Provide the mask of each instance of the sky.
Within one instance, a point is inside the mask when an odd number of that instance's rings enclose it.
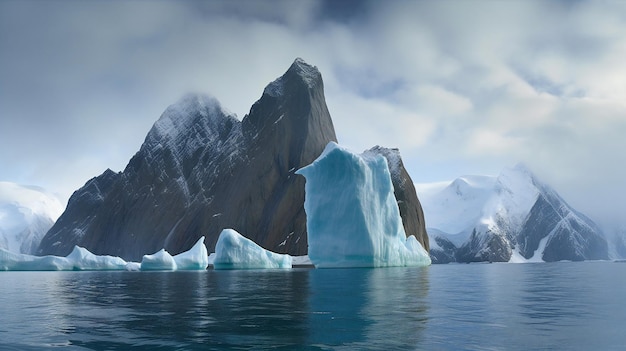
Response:
[[[323,76],[326,99],[340,143],[358,152],[376,145],[399,148],[408,172],[416,183],[450,180],[469,174],[497,175],[502,169],[522,162],[574,207],[604,225],[626,222],[626,140],[626,1],[450,1],[77,1],[0,1],[0,6],[0,180],[41,186],[67,199],[72,192],[108,168],[122,171],[164,109],[188,93],[210,94],[242,120],[268,83],[283,74],[297,56],[318,67]]]

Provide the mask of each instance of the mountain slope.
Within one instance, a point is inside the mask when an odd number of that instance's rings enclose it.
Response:
[[[594,222],[568,205],[553,189],[541,182],[523,164],[502,171],[497,177],[479,176],[460,177],[444,187],[420,186],[419,194],[428,220],[428,231],[435,245],[431,251],[433,262],[443,263],[456,261],[461,262],[502,262],[518,260],[540,260],[544,261],[602,259],[608,259],[608,247],[600,229]]]
[[[42,238],[63,211],[63,206],[55,196],[38,187],[23,186],[8,182],[0,182],[0,247],[15,253],[34,254]]]

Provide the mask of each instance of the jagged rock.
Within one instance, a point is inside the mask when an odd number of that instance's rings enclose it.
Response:
[[[456,251],[455,257],[457,262],[509,262],[512,253],[511,246],[504,236],[490,232],[484,233],[481,235],[474,230],[468,241]]]
[[[447,263],[456,262],[456,258],[455,256],[458,249],[455,244],[443,235],[439,235],[435,233],[437,231],[434,229],[430,229],[432,241],[430,243],[430,250],[429,252],[431,257],[432,263],[437,264],[442,264]]]
[[[524,225],[517,236],[517,241],[520,247],[520,253],[526,258],[531,258],[541,245],[541,239],[546,241],[542,257],[543,261],[552,261],[567,260],[576,261],[602,259],[608,259],[608,245],[599,228],[595,223],[585,216],[575,211],[553,190],[544,186],[542,191],[532,208]]]
[[[213,251],[219,234],[224,228],[232,228],[268,250],[295,255],[307,254],[306,215],[303,209],[305,179],[294,175],[295,170],[311,163],[324,149],[328,142],[336,140],[333,124],[325,102],[322,77],[318,70],[297,58],[284,75],[268,85],[261,96],[241,122],[221,107],[214,98],[190,95],[168,108],[151,129],[139,151],[131,160],[123,172],[115,173],[109,170],[88,182],[71,197],[67,210],[45,236],[37,254],[67,255],[76,244],[96,253],[119,256],[129,260],[138,260],[145,254],[164,248],[173,254],[188,250],[203,234],[208,251]],[[413,215],[419,207],[418,197],[407,194],[404,202],[418,201],[407,205]],[[417,219],[410,219],[408,223],[424,223]]]

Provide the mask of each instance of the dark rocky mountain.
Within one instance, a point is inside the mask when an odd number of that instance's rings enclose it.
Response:
[[[131,160],[123,172],[116,173],[109,170],[90,180],[72,195],[66,210],[42,240],[37,254],[68,255],[75,244],[84,247],[96,254],[116,255],[129,260],[138,260],[143,255],[164,248],[174,254],[187,250],[204,234],[207,249],[212,252],[221,229],[232,228],[269,250],[296,255],[307,254],[306,216],[304,210],[304,178],[293,174],[296,170],[312,162],[324,149],[327,143],[336,140],[333,124],[325,102],[322,77],[318,70],[297,58],[284,75],[268,85],[261,96],[241,122],[224,110],[214,98],[190,95],[168,108],[150,130],[140,150]],[[420,208],[419,201],[409,193],[404,201],[410,209]],[[421,223],[421,228],[411,230],[417,233],[425,230],[422,221],[411,218],[412,228]]]
[[[442,264],[454,262],[457,262],[456,255],[458,248],[452,241],[447,238],[446,234],[432,228],[428,229],[431,240],[435,243],[431,245],[431,250],[429,251],[432,263],[435,264]]]
[[[599,227],[590,219],[577,211],[564,201],[552,188],[541,182],[522,164],[510,169],[506,169],[497,177],[486,177],[472,176],[459,178],[445,188],[430,194],[420,194],[429,222],[428,230],[434,244],[430,252],[433,263],[464,262],[493,262],[581,260],[608,259],[608,245]],[[447,219],[444,223],[445,216],[436,212],[448,213]]]

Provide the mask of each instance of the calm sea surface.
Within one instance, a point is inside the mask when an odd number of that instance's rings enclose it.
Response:
[[[626,263],[600,262],[539,264],[495,264],[439,265],[423,268],[356,269],[262,271],[150,272],[0,272],[0,350],[39,350],[43,349],[100,350],[445,350],[626,350]]]

